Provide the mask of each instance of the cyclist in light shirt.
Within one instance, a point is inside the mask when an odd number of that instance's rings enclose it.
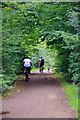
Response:
[[[30,71],[31,67],[32,64],[30,59],[28,58],[30,57],[26,57],[23,61],[24,65],[24,67],[28,72],[29,76],[30,75]]]

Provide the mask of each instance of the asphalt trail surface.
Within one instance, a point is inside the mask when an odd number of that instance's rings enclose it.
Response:
[[[68,104],[66,96],[65,97],[64,92],[58,80],[54,78],[54,77],[51,73],[47,73],[46,71],[43,73],[36,72],[31,74],[31,77],[29,81],[27,82],[23,79],[17,81],[17,89],[12,94],[12,95],[6,98],[3,98],[2,103],[2,108],[3,112],[5,112],[2,117],[5,118],[74,118],[76,117],[75,113]]]

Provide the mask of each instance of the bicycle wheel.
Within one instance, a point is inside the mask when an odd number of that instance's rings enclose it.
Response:
[[[27,68],[25,73],[26,79],[26,83],[28,80],[28,72]]]

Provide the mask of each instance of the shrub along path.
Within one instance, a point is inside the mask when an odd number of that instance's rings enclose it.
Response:
[[[47,73],[45,70],[45,73],[42,74],[37,72],[38,73],[32,73],[30,80],[27,82],[24,81],[26,80],[20,80],[15,84],[17,84],[17,88],[14,93],[10,96],[8,97],[3,99],[2,104],[3,102],[3,111],[6,111],[6,114],[3,114],[3,118],[74,118],[76,117],[75,113],[68,104],[62,88],[58,80],[54,78],[54,77],[51,73]]]

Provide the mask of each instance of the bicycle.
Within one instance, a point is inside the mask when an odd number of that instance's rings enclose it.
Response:
[[[26,79],[25,77],[26,82],[28,82],[29,74],[27,68],[25,68],[25,75]]]

